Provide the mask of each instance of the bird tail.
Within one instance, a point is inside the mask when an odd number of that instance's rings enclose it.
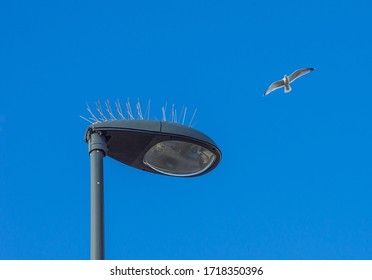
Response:
[[[289,93],[292,89],[289,84],[286,86],[285,85],[284,91],[285,93]]]

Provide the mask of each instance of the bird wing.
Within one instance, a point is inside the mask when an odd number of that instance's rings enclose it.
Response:
[[[316,68],[303,68],[299,69],[293,72],[288,78],[289,78],[289,82],[293,82],[296,79],[314,70]]]
[[[267,90],[264,94],[264,96],[268,95],[271,92],[279,88],[284,86],[284,81],[282,80],[278,80],[280,81],[277,81],[271,84]]]

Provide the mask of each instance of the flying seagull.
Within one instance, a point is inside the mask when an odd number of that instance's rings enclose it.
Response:
[[[297,79],[298,78],[314,70],[316,68],[302,68],[295,71],[290,75],[288,76],[286,75],[285,74],[283,79],[275,82],[271,84],[267,90],[264,94],[264,96],[268,95],[271,92],[279,88],[284,87],[284,92],[287,93],[291,91],[290,83]]]

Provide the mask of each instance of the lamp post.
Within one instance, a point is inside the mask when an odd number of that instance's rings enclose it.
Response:
[[[179,177],[193,177],[203,175],[214,169],[219,163],[221,159],[221,152],[213,140],[206,135],[192,128],[173,123],[159,121],[139,120],[116,120],[96,123],[89,126],[85,135],[85,140],[88,144],[91,165],[91,260],[104,260],[104,191],[103,168],[103,159],[106,155],[127,165],[146,171],[158,174]]]
[[[90,242],[91,249],[90,256],[92,260],[100,260],[104,259],[104,192],[103,169],[103,158],[105,157],[107,149],[106,138],[101,134],[97,132],[90,135],[88,141],[90,159],[91,179],[91,237]]]

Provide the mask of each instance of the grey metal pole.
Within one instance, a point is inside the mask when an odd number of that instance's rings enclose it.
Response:
[[[105,157],[107,148],[106,140],[104,136],[97,132],[94,132],[90,135],[88,144],[90,157],[91,179],[91,225],[90,256],[91,260],[104,260],[104,189],[103,166],[103,158]]]

